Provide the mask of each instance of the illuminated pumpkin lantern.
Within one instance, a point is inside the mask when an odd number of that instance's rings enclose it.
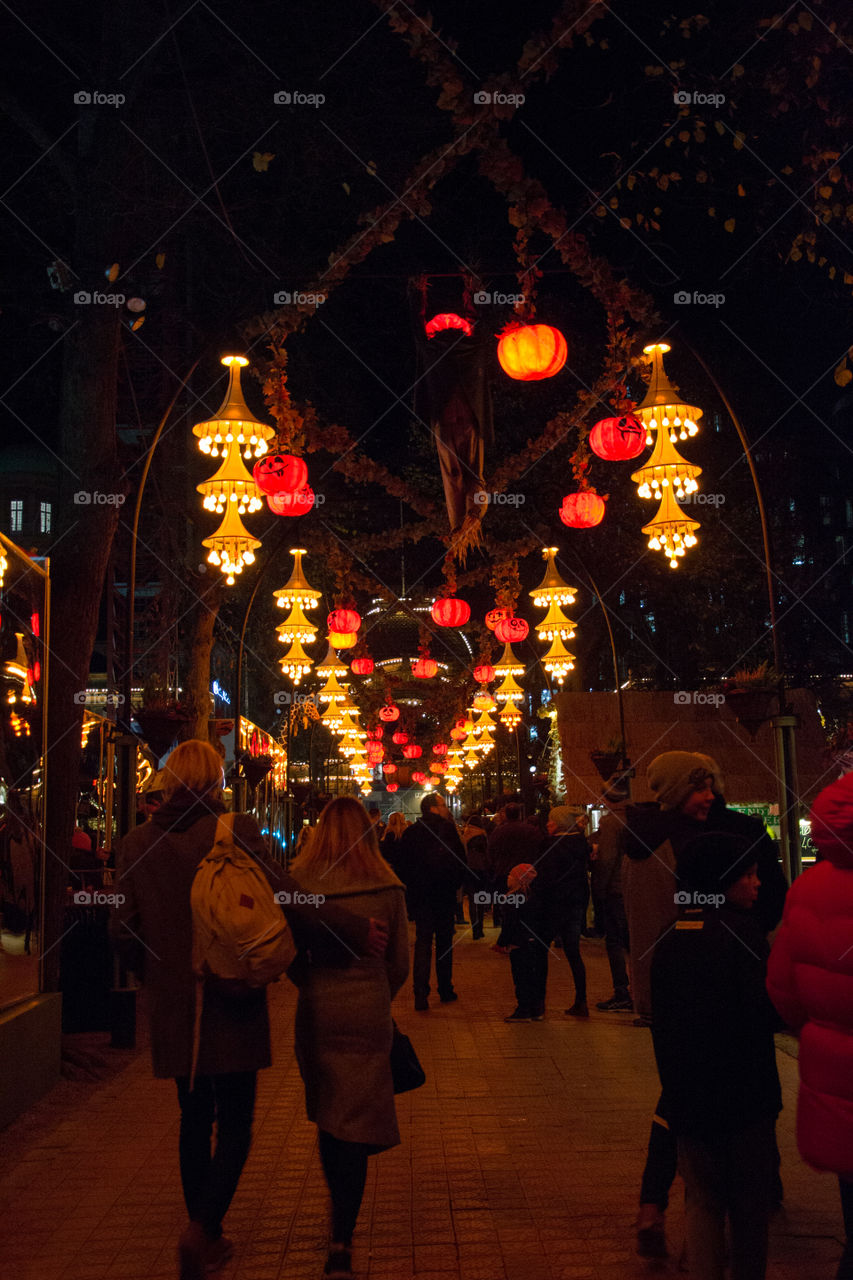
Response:
[[[374,662],[372,658],[368,657],[354,658],[350,666],[353,674],[362,676],[371,675],[374,671]]]
[[[474,708],[480,711],[488,711],[493,709],[496,705],[495,699],[488,690],[480,690],[475,695],[473,699],[473,704]]]
[[[498,622],[504,619],[511,616],[511,609],[503,607],[497,607],[489,611],[485,616],[485,624],[493,633]]]
[[[395,745],[403,745],[409,742],[409,734],[401,730],[400,730],[393,734],[392,741]]]
[[[281,491],[267,495],[266,501],[269,508],[276,515],[293,517],[300,516],[311,510],[314,504],[314,492],[308,484],[294,491]]]
[[[439,598],[434,603],[431,610],[431,616],[436,625],[448,627],[457,627],[462,626],[469,621],[471,614],[470,606],[464,601],[453,597]]]
[[[432,753],[438,757],[442,757],[446,756],[448,748],[446,743],[438,743],[433,746]]]
[[[327,616],[327,625],[329,630],[337,632],[354,632],[358,630],[361,624],[361,617],[355,610],[341,608],[335,610]]]
[[[567,495],[563,500],[559,513],[561,521],[567,526],[577,528],[589,528],[598,525],[603,519],[605,512],[605,501],[595,491],[582,491]]]
[[[438,775],[445,775],[448,771],[448,767],[446,763],[440,762],[434,762],[430,764],[430,771]]]
[[[372,742],[368,742],[366,750],[367,758],[370,763],[375,765],[382,761],[384,754],[384,748],[380,743]]]
[[[392,793],[396,792],[398,789],[398,784],[392,782],[387,784],[386,785],[386,791]]]
[[[467,336],[471,336],[473,332],[472,324],[466,319],[455,313],[438,313],[430,321],[425,324],[425,332],[428,339],[433,338],[437,333],[450,330],[460,330]]]
[[[422,657],[413,662],[412,667],[412,673],[416,678],[427,679],[434,677],[437,673],[438,667],[437,661],[429,657]]]
[[[261,458],[253,468],[253,477],[257,486],[264,494],[271,495],[283,492],[292,492],[302,489],[306,486],[308,475],[307,465],[302,458],[288,454],[277,454]]]
[[[510,325],[500,337],[498,344],[498,358],[502,368],[513,379],[526,381],[543,379],[553,376],[561,370],[567,360],[567,343],[561,332],[552,326],[540,324],[528,325]]]
[[[589,447],[600,458],[612,461],[628,460],[639,456],[646,446],[646,427],[630,413],[622,416],[603,419],[596,423],[589,434]]]
[[[450,738],[455,741],[463,741],[467,736],[466,729],[456,727],[450,731]]]
[[[384,727],[381,725],[367,729],[367,740],[380,742],[384,735]]]
[[[475,679],[478,683],[485,684],[489,683],[495,679],[495,668],[489,664],[480,664],[474,668],[473,674]]]
[[[331,629],[328,634],[329,643],[336,649],[344,649],[353,647],[357,641],[357,634],[355,631],[347,632],[338,632]]]
[[[384,722],[392,722],[398,720],[400,713],[399,709],[394,703],[388,703],[379,710],[379,718]]]
[[[529,633],[529,626],[525,620],[517,617],[509,617],[500,621],[495,628],[495,635],[502,643],[517,643],[526,639]]]
[[[426,780],[426,774],[420,771],[414,771],[412,774],[412,781],[418,784],[418,785],[422,785]]]
[[[422,753],[422,749],[418,744],[409,743],[403,747],[403,755],[408,759],[416,759],[421,757]]]
[[[397,773],[397,765],[391,762],[383,763],[383,770],[385,775],[393,775]]]

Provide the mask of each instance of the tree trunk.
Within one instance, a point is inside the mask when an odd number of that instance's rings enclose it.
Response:
[[[205,741],[211,740],[209,725],[211,716],[210,673],[215,624],[224,594],[224,584],[222,575],[217,573],[215,579],[204,582],[199,591],[196,605],[193,611],[193,622],[189,648],[189,668],[184,685],[183,701],[193,712],[194,718],[188,722],[182,739],[196,738]],[[212,735],[213,744],[217,745],[218,739]]]

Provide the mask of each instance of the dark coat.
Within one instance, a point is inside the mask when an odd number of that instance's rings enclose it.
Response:
[[[396,870],[406,887],[406,896],[410,911],[414,915],[424,906],[434,910],[455,912],[456,895],[468,872],[464,848],[454,823],[429,812],[405,831],[400,840]]]
[[[114,941],[132,968],[143,974],[149,1007],[152,1061],[155,1076],[164,1078],[190,1075],[196,983],[192,971],[192,923],[190,893],[197,866],[213,845],[219,808],[205,801],[190,808],[164,804],[151,820],[135,828],[118,845],[115,892],[124,896],[111,924]],[[262,988],[234,997],[211,978],[205,984],[198,1073],[204,1075],[256,1070],[271,1065],[266,993]],[[369,924],[328,903],[325,907],[287,908],[287,919],[304,918],[320,952],[364,952]],[[235,840],[261,864],[274,889],[298,891],[295,881],[266,860],[267,845],[253,817],[240,813],[235,819]]]
[[[547,904],[548,931],[550,936],[561,934],[566,912],[574,908],[588,906],[590,891],[588,872],[590,851],[586,839],[577,831],[565,832],[543,838],[535,863],[538,875],[534,883],[537,895]]]
[[[488,870],[497,889],[505,892],[507,875],[514,866],[523,863],[535,864],[542,839],[541,830],[535,825],[517,820],[503,822],[490,833],[487,846]]]
[[[653,1041],[669,1123],[675,1132],[702,1138],[743,1130],[763,1118],[775,1118],[782,1106],[773,1035],[776,1015],[765,991],[767,942],[760,922],[749,912],[726,904],[719,908],[688,911],[656,946],[651,971]]]

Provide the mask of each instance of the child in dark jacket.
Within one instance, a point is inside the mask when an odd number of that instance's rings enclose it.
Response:
[[[762,1280],[765,1274],[775,1161],[774,1123],[782,1104],[773,1037],[776,1016],[765,992],[767,941],[753,910],[759,887],[754,850],[748,840],[728,833],[709,831],[685,846],[677,859],[677,873],[683,888],[676,896],[681,911],[675,926],[657,944],[651,972],[652,1035],[670,1125],[677,1137],[679,1170],[684,1180],[688,1257],[692,1280],[722,1280],[725,1272],[725,1222],[730,1222],[732,1273],[740,1280]]]
[[[538,874],[532,864],[522,862],[508,872],[506,901],[501,905],[503,924],[495,949],[509,953],[517,1003],[515,1011],[504,1020],[508,1022],[542,1021],[544,1017],[544,994],[547,977],[548,946],[545,937],[547,926],[547,904],[536,890],[535,881]]]

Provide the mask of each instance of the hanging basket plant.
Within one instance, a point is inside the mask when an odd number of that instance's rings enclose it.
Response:
[[[723,683],[723,692],[728,706],[733,712],[738,723],[744,727],[751,737],[755,738],[759,728],[772,717],[778,704],[780,677],[778,672],[766,662],[755,668],[741,668]]]

